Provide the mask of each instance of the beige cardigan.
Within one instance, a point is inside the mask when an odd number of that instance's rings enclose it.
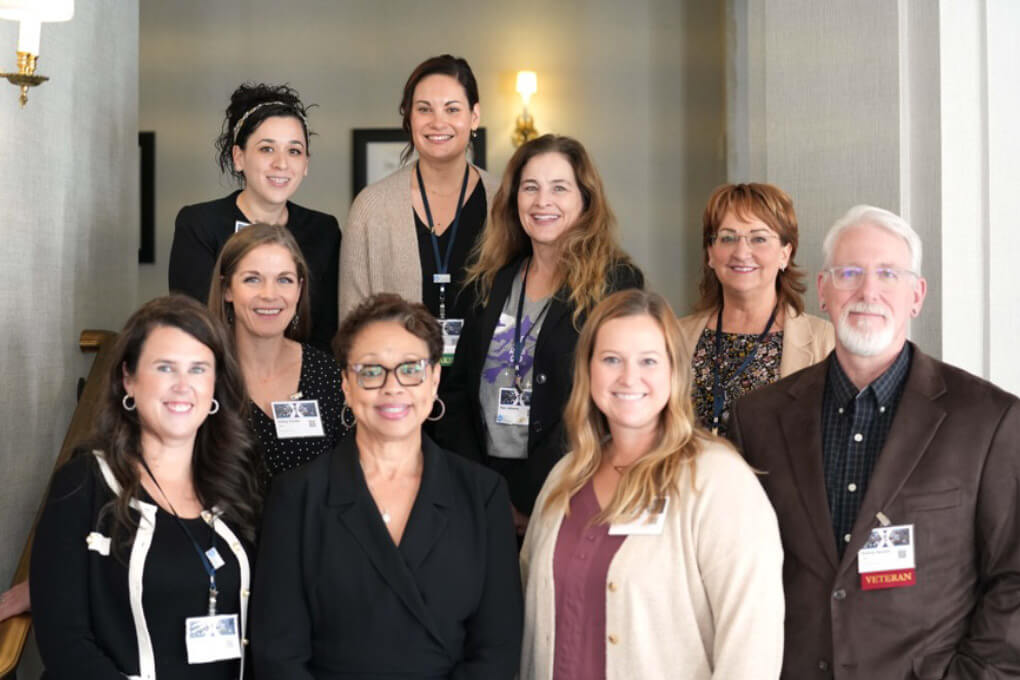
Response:
[[[696,492],[691,491],[689,466],[680,481],[681,497],[671,499],[661,536],[628,536],[612,559],[607,575],[606,628],[606,680],[683,678],[687,680],[774,680],[780,673],[783,648],[784,601],[782,582],[782,551],[775,513],[752,470],[730,446],[712,441],[695,461]],[[552,561],[563,512],[542,513],[546,495],[565,470],[566,458],[553,469],[536,504],[521,553],[521,566],[525,595],[525,624],[521,669],[521,680],[552,680],[556,613]]]
[[[352,203],[343,232],[340,259],[339,292],[339,318],[341,322],[349,311],[367,297],[377,292],[394,292],[411,301],[420,302],[422,298],[422,272],[414,220],[411,185],[415,164],[411,163],[388,176],[364,188]],[[486,194],[487,206],[490,216],[494,196],[499,184],[498,178],[475,166]]]
[[[782,355],[780,361],[780,379],[823,360],[833,349],[835,344],[834,328],[830,322],[819,317],[803,313],[798,316],[792,307],[786,307],[783,328],[783,338]],[[682,337],[681,357],[686,357],[686,364],[690,364],[700,336],[710,320],[717,314],[716,308],[682,317],[679,321]]]

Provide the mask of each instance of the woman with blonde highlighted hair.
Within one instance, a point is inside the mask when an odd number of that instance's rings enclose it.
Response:
[[[775,515],[754,473],[729,444],[696,426],[690,401],[687,363],[679,359],[680,331],[676,317],[663,297],[635,289],[612,294],[593,310],[580,335],[573,363],[574,386],[564,415],[570,452],[551,472],[537,500],[520,557],[525,593],[525,626],[521,678],[585,679],[664,678],[765,680],[778,677],[781,665],[784,611],[781,546]]]
[[[480,310],[466,320],[449,377],[444,381],[440,391],[449,407],[447,417],[437,424],[436,438],[447,448],[493,467],[508,480],[517,529],[522,535],[535,499],[550,469],[564,454],[562,415],[572,380],[569,364],[579,330],[591,309],[605,296],[617,290],[643,286],[643,277],[617,243],[615,222],[598,173],[582,144],[569,137],[546,135],[522,145],[511,158],[493,202],[492,219],[477,248],[466,279],[477,291]]]

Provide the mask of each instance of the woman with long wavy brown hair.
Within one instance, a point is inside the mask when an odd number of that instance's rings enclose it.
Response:
[[[604,297],[617,290],[643,286],[643,276],[618,244],[615,221],[598,172],[581,143],[567,136],[545,135],[521,146],[511,158],[493,202],[492,219],[476,249],[466,282],[476,289],[480,307],[466,320],[451,372],[440,390],[448,406],[447,416],[438,423],[437,435],[446,448],[494,467],[508,480],[517,529],[522,534],[537,493],[550,469],[563,455],[562,411],[571,387],[570,358],[586,314]]]
[[[260,506],[251,441],[243,418],[247,398],[237,365],[230,353],[226,332],[197,301],[178,295],[151,300],[132,316],[117,340],[92,440],[55,473],[33,543],[30,584],[36,634],[47,678],[157,677],[214,679],[245,678],[243,657],[251,567],[250,558]]]
[[[520,557],[525,595],[525,628],[520,677],[597,680],[680,677],[692,679],[765,680],[778,677],[782,656],[783,616],[782,553],[775,515],[752,470],[728,443],[696,426],[690,399],[688,366],[680,357],[680,332],[676,317],[663,297],[635,289],[612,294],[593,310],[579,338],[573,364],[574,386],[564,415],[570,452],[551,472],[536,503]]]

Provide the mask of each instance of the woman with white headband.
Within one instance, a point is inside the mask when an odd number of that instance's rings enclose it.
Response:
[[[253,223],[283,225],[292,233],[309,265],[310,280],[307,286],[311,307],[310,343],[327,351],[337,328],[337,289],[339,252],[341,235],[336,217],[294,204],[290,200],[308,172],[309,136],[307,109],[294,89],[287,86],[245,83],[236,89],[227,108],[222,131],[216,143],[220,169],[237,180],[242,188],[221,199],[184,207],[177,216],[169,266],[169,290],[187,294],[203,302],[207,301],[213,268],[222,246],[232,234]]]

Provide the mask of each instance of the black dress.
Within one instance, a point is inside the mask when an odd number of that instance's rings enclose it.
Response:
[[[249,404],[249,424],[259,443],[267,473],[270,477],[308,462],[322,453],[333,449],[346,432],[340,421],[344,400],[341,385],[341,368],[331,356],[307,344],[302,344],[302,361],[298,389],[301,400],[318,400],[319,412],[325,436],[281,439],[277,437],[274,420],[253,403]]]
[[[235,231],[251,221],[236,206],[239,190],[222,199],[183,207],[176,218],[174,238],[171,249],[168,273],[169,291],[184,293],[202,302],[207,302],[213,268],[223,245]],[[311,304],[312,326],[309,342],[327,352],[338,325],[338,268],[341,233],[335,216],[308,209],[287,201],[288,222],[286,226],[295,238],[308,264],[311,280],[307,288]]]
[[[111,537],[111,517],[106,506],[115,496],[94,453],[82,453],[56,471],[33,543],[30,576],[33,622],[46,676],[49,680],[123,680],[124,676],[141,675],[147,667],[161,680],[236,680],[241,673],[239,660],[188,665],[185,641],[185,619],[208,614],[209,579],[192,543],[173,516],[160,509],[143,490],[136,502],[141,510],[133,514],[141,527],[118,554],[114,547],[104,553],[103,539]],[[251,546],[232,531],[224,537],[225,522],[219,518],[216,547],[225,564],[216,570],[217,613],[244,615],[241,600],[248,598]],[[212,530],[203,518],[182,520],[204,550],[212,541]]]

